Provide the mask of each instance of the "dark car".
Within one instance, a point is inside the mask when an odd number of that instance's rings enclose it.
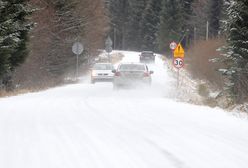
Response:
[[[140,62],[143,62],[148,63],[153,62],[151,63],[155,62],[155,58],[156,54],[155,56],[154,52],[150,51],[142,51],[140,55]]]
[[[121,87],[130,86],[138,87],[141,85],[145,85],[150,86],[151,84],[151,74],[153,74],[153,71],[149,71],[147,65],[143,63],[121,63],[118,67],[117,69],[112,71],[115,75],[114,74],[114,79],[113,86],[114,84],[114,89],[117,89]]]

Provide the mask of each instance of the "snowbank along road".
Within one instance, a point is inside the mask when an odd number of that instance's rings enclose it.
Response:
[[[89,81],[57,88],[41,92],[0,99],[0,168],[7,168],[247,168],[248,162],[248,122],[235,118],[220,110],[186,104],[173,101],[170,97],[174,92],[175,81],[169,74],[160,59],[156,58],[156,65],[150,65],[150,69],[154,71],[152,88],[146,89],[113,91],[112,83],[99,83],[92,85]],[[125,57],[122,61],[133,62],[138,61],[138,53],[132,52],[124,52]]]

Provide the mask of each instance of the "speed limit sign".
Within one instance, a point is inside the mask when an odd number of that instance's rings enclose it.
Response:
[[[174,66],[175,67],[179,69],[183,67],[184,66],[184,62],[183,58],[174,58],[173,62]]]

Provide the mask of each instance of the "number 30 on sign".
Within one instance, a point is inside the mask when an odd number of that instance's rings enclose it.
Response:
[[[179,69],[183,67],[184,66],[184,62],[183,58],[174,58],[173,62],[174,66],[175,67]]]

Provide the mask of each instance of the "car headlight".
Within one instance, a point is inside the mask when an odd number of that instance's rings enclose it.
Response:
[[[97,76],[97,73],[93,71],[91,72],[91,76]]]

